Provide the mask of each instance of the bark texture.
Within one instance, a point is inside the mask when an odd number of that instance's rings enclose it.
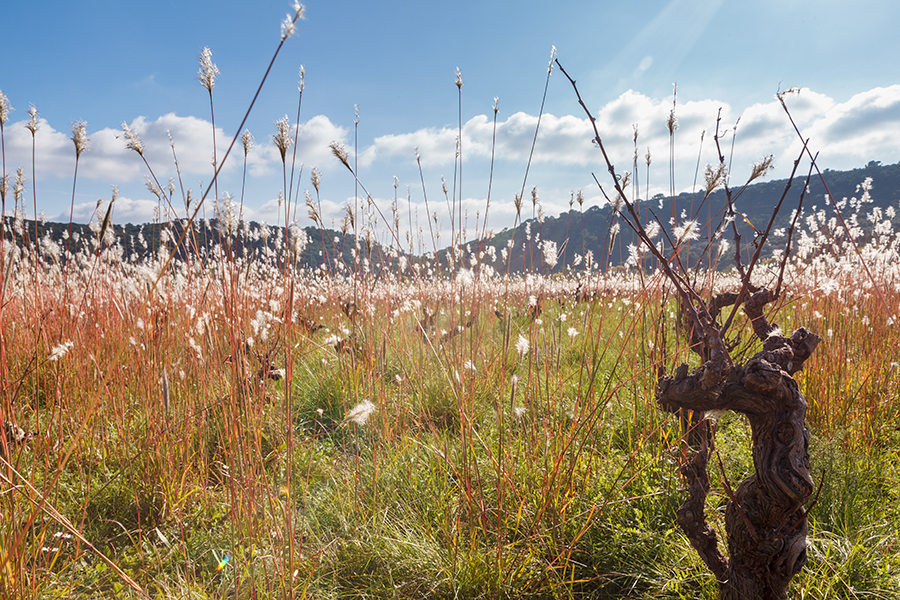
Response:
[[[806,563],[807,520],[804,505],[810,498],[814,487],[809,472],[809,433],[805,425],[806,401],[792,375],[800,370],[820,341],[819,337],[802,327],[788,338],[766,322],[761,309],[775,296],[763,288],[743,302],[744,312],[750,317],[755,334],[763,341],[763,349],[741,365],[732,365],[714,320],[699,324],[709,360],[690,374],[684,365],[673,376],[663,375],[658,381],[657,400],[662,408],[673,412],[688,409],[695,411],[731,410],[747,415],[752,429],[754,474],[746,479],[733,491],[725,512],[725,524],[728,541],[728,559],[719,550],[715,532],[705,521],[704,504],[709,488],[707,469],[712,440],[707,422],[698,425],[703,441],[681,470],[689,485],[689,498],[678,511],[678,522],[701,557],[718,579],[723,600],[781,600],[787,598],[787,588],[791,579]]]

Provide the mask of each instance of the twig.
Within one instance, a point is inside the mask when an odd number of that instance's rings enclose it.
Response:
[[[716,458],[722,475],[725,488],[731,501],[747,525],[754,540],[758,540],[759,537],[753,525],[741,507],[733,491],[724,469],[724,466],[717,450],[716,453]]]

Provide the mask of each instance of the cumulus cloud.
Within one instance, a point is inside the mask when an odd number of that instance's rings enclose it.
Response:
[[[144,199],[134,200],[120,195],[116,200],[111,215],[112,222],[117,224],[128,223],[145,223],[153,221],[157,216],[158,204],[156,200],[148,200]],[[106,213],[109,200],[75,204],[73,208],[73,221],[87,223],[91,221],[102,221]],[[69,218],[68,210],[64,213],[51,218],[51,221],[68,222]]]
[[[190,116],[181,117],[171,112],[152,121],[140,116],[127,125],[142,139],[145,159],[163,180],[175,175],[172,147],[173,142],[182,175],[206,174],[210,178],[212,171],[212,129],[209,121]],[[79,178],[94,179],[116,184],[142,179],[147,172],[145,164],[136,153],[127,149],[122,130],[107,128],[91,131],[88,123],[89,149],[82,155],[79,165]],[[71,178],[74,171],[75,153],[69,133],[56,129],[43,119],[35,136],[35,154],[36,174],[39,179],[54,178]],[[19,122],[7,126],[7,161],[11,164],[31,164],[32,134]],[[216,128],[217,154],[223,156],[231,140],[222,129]]]
[[[739,108],[714,99],[680,99],[674,111],[679,125],[675,135],[674,177],[677,191],[691,190],[697,168],[717,161],[714,137],[719,116],[720,147],[733,168],[731,184],[740,185],[754,163],[771,153],[777,166],[769,177],[786,177],[802,146],[778,99]],[[844,169],[862,166],[872,159],[888,163],[900,161],[900,84],[861,92],[843,103],[809,89],[785,95],[785,101],[804,138],[808,138],[822,168]],[[495,148],[493,115],[473,115],[462,126],[462,153],[467,166],[462,210],[469,212],[469,230],[474,230],[476,219],[483,219],[489,162],[492,152],[496,156],[489,226],[508,227],[514,219],[513,194],[519,192],[539,117],[518,112],[497,120]],[[673,104],[670,98],[653,98],[630,89],[594,111],[601,138],[618,172],[632,171],[637,152],[639,194],[644,197],[669,192],[669,133],[665,125]],[[572,190],[584,188],[587,207],[603,201],[590,176],[595,172],[605,184],[605,164],[592,141],[593,130],[587,118],[577,113],[570,115],[543,114],[525,194],[535,185],[539,188],[545,214],[552,215],[567,209]],[[364,178],[374,194],[390,195],[382,181],[391,174],[400,175],[404,185],[412,183],[412,207],[401,197],[401,218],[414,237],[429,229],[415,160],[418,149],[430,193],[442,173],[452,182],[457,133],[456,127],[433,127],[381,136],[361,145],[360,162],[373,175]],[[108,128],[93,132],[89,127],[90,147],[79,163],[79,193],[82,180],[93,180],[95,188],[117,183],[123,190],[113,214],[116,222],[143,222],[153,220],[158,202],[141,185],[147,171],[138,154],[126,149],[122,131]],[[169,137],[171,133],[184,181],[210,180],[212,155],[211,125],[208,120],[171,113],[152,120],[141,116],[128,124],[142,138],[146,156],[163,185],[175,174]],[[328,148],[331,141],[348,142],[350,130],[336,125],[325,115],[317,115],[290,129],[298,134],[297,162],[325,170],[320,207],[325,225],[338,227],[344,207],[354,199],[347,193],[353,177],[327,174],[343,170]],[[283,209],[277,206],[277,191],[282,188],[281,158],[271,139],[270,132],[255,132],[256,144],[250,154],[244,217],[274,223],[284,221]],[[68,127],[42,120],[35,138],[38,190],[42,179],[55,179],[62,190],[73,175],[75,154]],[[30,176],[32,136],[20,121],[5,126],[7,166],[25,165]],[[226,169],[233,177],[218,189],[240,190],[240,144]],[[450,221],[439,191],[429,210],[440,212],[442,230]],[[78,203],[74,219],[85,222],[93,213],[96,203]],[[68,219],[68,201],[60,202],[46,211]],[[219,158],[230,141],[221,129],[216,132]],[[298,220],[307,219],[300,189]],[[391,199],[378,202],[388,218]],[[307,168],[301,188],[310,187]],[[649,151],[652,163],[648,174],[645,156]]]
[[[810,137],[810,146],[819,153],[825,166],[839,169],[854,166],[861,166],[870,160],[880,160],[887,163],[896,161],[900,156],[897,139],[900,134],[900,84],[887,87],[874,89],[854,95],[848,101],[834,105],[802,131],[804,135]],[[795,139],[788,151],[799,152],[800,144]]]
[[[676,184],[680,191],[690,188],[698,164],[717,162],[714,137],[719,120],[720,148],[732,164],[735,183],[749,174],[750,165],[771,153],[780,167],[772,176],[786,176],[801,147],[798,137],[777,97],[768,102],[751,105],[739,113],[727,103],[711,99],[684,101],[674,107],[677,123],[675,157]],[[842,103],[806,88],[784,97],[792,117],[819,156],[822,167],[838,169],[857,167],[874,158],[889,162],[900,159],[895,140],[900,131],[900,85],[866,91]],[[595,111],[597,127],[609,155],[619,171],[632,171],[634,152],[638,152],[638,170],[646,168],[644,157],[649,150],[654,170],[666,181],[666,186],[651,186],[651,193],[668,191],[669,132],[665,124],[673,107],[670,99],[654,99],[631,89]],[[532,163],[565,166],[600,165],[601,157],[592,143],[593,131],[587,117],[546,114],[542,118]],[[418,148],[424,165],[449,166],[455,160],[457,129],[446,126],[378,137],[363,151],[364,165],[395,160],[413,162]],[[538,118],[520,111],[497,123],[495,155],[498,161],[527,162]],[[485,114],[470,118],[462,127],[463,160],[483,160],[490,157],[494,122]],[[638,132],[637,148],[634,141],[635,126]]]

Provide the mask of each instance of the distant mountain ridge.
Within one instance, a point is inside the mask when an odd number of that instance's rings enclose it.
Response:
[[[582,211],[576,206],[556,217],[545,217],[541,223],[530,218],[514,229],[506,229],[494,236],[489,243],[498,254],[515,238],[510,272],[560,272],[580,261],[590,252],[594,262],[610,266],[623,264],[629,256],[627,245],[634,243],[634,235],[625,224],[620,224],[620,230],[610,244],[610,231],[619,221],[611,206],[593,206]],[[824,170],[823,175],[828,188],[837,201],[861,196],[859,186],[868,178],[872,179],[870,208],[894,206],[897,213],[893,220],[896,229],[900,224],[900,163],[887,165],[872,160],[864,167],[846,171]],[[674,198],[658,196],[635,203],[645,224],[657,217],[671,233],[670,219],[674,216],[680,225],[683,213],[702,224],[701,238],[706,239],[709,231],[707,221],[711,221],[713,229],[720,223],[727,201],[724,189],[720,188],[711,194],[706,204],[701,205],[705,191],[680,194]],[[738,195],[739,187],[731,187],[736,212],[744,214],[736,219],[742,238],[742,251],[751,251],[756,228],[761,232],[767,226],[774,208],[783,193],[788,180],[782,179],[750,184]],[[825,188],[817,175],[813,174],[803,201],[804,215],[827,208],[829,218],[835,209],[825,203]],[[797,208],[806,175],[795,177],[772,229],[787,228],[792,211]],[[556,264],[551,270],[540,245],[544,241],[554,242],[558,253]],[[703,248],[702,239],[693,245],[691,255]],[[724,237],[730,241],[733,235],[729,230]],[[844,208],[842,212],[846,219],[850,208]]]
[[[526,220],[514,229],[505,229],[482,243],[474,240],[465,244],[470,254],[482,252],[478,262],[492,266],[496,271],[555,273],[571,268],[582,268],[589,253],[594,263],[604,267],[622,265],[629,256],[628,245],[635,242],[633,233],[620,223],[620,232],[610,241],[610,230],[620,221],[610,205],[581,209],[577,206],[557,216]],[[871,207],[897,207],[900,200],[900,163],[887,165],[872,160],[864,167],[846,171],[825,171],[824,176],[829,189],[837,200],[860,196],[859,187],[867,178],[872,178]],[[673,215],[679,225],[684,214],[702,224],[701,238],[707,238],[710,223],[714,229],[721,220],[726,202],[725,191],[720,188],[701,206],[703,192],[678,194],[674,199],[659,196],[637,202],[644,224],[658,217],[668,231]],[[353,271],[353,233],[308,227],[303,230],[307,240],[296,260],[304,268],[315,269],[323,266],[332,273]],[[754,229],[763,230],[768,223],[774,206],[783,194],[787,179],[750,184],[737,196],[739,188],[732,188],[736,210],[743,215],[737,218],[744,252],[752,248]],[[131,261],[156,253],[161,246],[171,247],[184,231],[183,221],[169,223],[115,225],[114,230],[124,259]],[[261,255],[268,236],[270,248],[278,238],[283,248],[284,228],[248,223],[240,225],[229,251],[235,256]],[[360,254],[369,272],[377,274],[396,268],[401,253],[374,240],[360,238]],[[186,238],[199,256],[207,256],[220,241],[215,220],[194,223],[194,233]],[[795,178],[773,228],[787,228],[791,213],[797,207],[805,177]],[[812,208],[834,210],[824,202],[825,188],[815,174],[811,179],[803,204],[804,214],[810,214]],[[62,248],[66,248],[69,223],[37,223],[38,239],[46,235]],[[98,237],[86,224],[72,224],[72,250],[79,250]],[[34,221],[25,221],[25,236],[16,236],[16,241],[28,244],[34,239]],[[544,242],[552,242],[557,252],[556,261],[544,253]],[[15,220],[6,216],[6,238],[11,240]],[[443,248],[436,255],[442,263],[448,264],[448,250]],[[691,247],[691,256],[701,251],[703,245],[701,239]],[[424,257],[407,255],[412,263],[420,262]],[[895,229],[900,225],[900,213],[894,219]]]

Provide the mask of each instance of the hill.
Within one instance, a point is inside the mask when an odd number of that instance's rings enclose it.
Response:
[[[610,231],[615,231],[620,221],[610,205],[602,207],[593,206],[582,211],[574,208],[555,217],[545,217],[543,221],[527,220],[514,229],[505,229],[490,240],[491,252],[499,256],[505,248],[512,256],[510,271],[561,272],[568,268],[583,266],[584,257],[591,255],[594,263],[603,266],[623,264],[629,257],[628,245],[635,243],[634,233],[623,228],[611,240]],[[858,209],[861,224],[865,224],[865,214],[877,207],[884,211],[891,205],[896,209],[900,200],[900,163],[885,166],[874,160],[864,167],[847,171],[826,170],[823,174],[829,189],[834,197],[848,202],[840,207],[844,219]],[[700,239],[690,246],[691,259],[695,261],[703,250],[711,228],[715,231],[726,213],[727,198],[724,189],[720,188],[712,193],[704,204],[702,191],[692,194],[684,192],[673,199],[659,195],[648,200],[637,200],[636,206],[645,224],[657,219],[661,223],[671,237],[673,217],[677,225],[693,218],[701,225]],[[731,188],[744,255],[751,252],[756,232],[765,230],[775,206],[784,193],[788,180],[782,179],[752,184],[743,189]],[[803,193],[802,211],[804,216],[825,210],[826,219],[834,216],[835,207],[825,201],[825,188],[818,177],[811,178],[804,194],[805,175],[794,179],[772,229],[789,228],[792,213],[799,205]],[[543,251],[545,241],[554,243],[559,255],[552,270]],[[871,177],[872,182],[867,202],[850,202],[854,198],[860,200],[863,196],[862,184]],[[722,237],[733,243],[731,227]],[[900,210],[893,223],[900,226]]]
[[[602,268],[624,264],[629,257],[629,245],[635,243],[634,233],[622,228],[614,210],[609,206],[578,208],[541,220],[526,220],[514,229],[505,229],[482,244],[470,242],[465,246],[470,254],[480,253],[479,262],[491,265],[497,272],[542,272],[546,274],[584,267],[586,261]],[[136,261],[157,254],[161,248],[171,248],[184,233],[185,222],[113,225],[107,233],[100,231],[100,225],[24,221],[17,224],[12,216],[6,216],[6,237],[26,246],[40,238],[43,251],[60,259],[62,249],[81,250],[112,243],[121,253],[123,260]],[[195,222],[177,255],[184,258],[188,247],[195,256],[208,257],[220,251],[236,257],[265,256],[279,264],[285,254],[284,228],[252,222],[243,223],[229,235],[223,236],[216,220]],[[678,225],[692,219],[700,223],[699,240],[688,247],[690,260],[695,261],[703,254],[709,234],[719,227],[726,212],[726,194],[720,187],[704,203],[703,192],[680,194],[673,199],[659,195],[635,202],[645,224],[656,220],[663,224],[662,238],[668,237],[665,245],[671,249],[672,222]],[[865,214],[877,207],[884,211],[900,202],[900,164],[885,165],[873,160],[864,167],[847,171],[824,171],[825,180],[833,196],[840,199],[863,198],[862,182],[871,179],[871,191],[865,202],[850,202],[840,207],[844,218],[859,210],[860,224],[865,225]],[[293,232],[299,243],[294,249],[297,265],[311,270],[320,269],[335,273],[348,273],[354,269],[354,236],[348,232],[309,227]],[[743,252],[749,255],[756,232],[764,230],[788,183],[785,178],[732,189]],[[786,229],[803,193],[802,214],[825,210],[826,219],[833,217],[835,208],[825,202],[825,188],[818,177],[812,177],[804,194],[804,179],[795,177],[773,228]],[[369,237],[360,241],[358,269],[377,276],[396,268],[399,252]],[[446,248],[436,254],[443,265],[449,262]],[[424,257],[408,256],[411,263],[423,261]],[[731,242],[734,234],[729,230],[723,237]],[[900,225],[900,215],[894,217],[894,225]],[[101,233],[107,239],[98,241]]]

